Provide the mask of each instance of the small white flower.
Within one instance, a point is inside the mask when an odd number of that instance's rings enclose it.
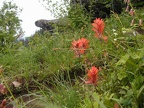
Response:
[[[116,32],[116,30],[114,29],[111,30],[114,32]]]
[[[121,32],[124,34],[127,32],[125,30]]]
[[[135,37],[137,35],[135,31],[134,30],[133,34]]]
[[[119,34],[115,33],[113,34],[116,36]]]
[[[114,39],[114,41],[117,41],[117,39]]]

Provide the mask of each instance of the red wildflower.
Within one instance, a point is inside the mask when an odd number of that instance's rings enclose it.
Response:
[[[135,14],[135,10],[131,9],[130,10],[129,14],[132,16],[136,15]]]
[[[105,25],[103,20],[99,18],[96,18],[94,21],[94,23],[92,23],[93,28],[92,29],[95,33],[96,31],[96,34],[98,37],[103,34],[103,32]]]
[[[88,75],[88,81],[84,82],[87,84],[96,84],[97,82],[98,76],[98,72],[99,70],[94,66],[89,70],[88,71],[87,77]]]
[[[82,47],[84,49],[88,49],[89,47],[89,41],[87,39],[83,38],[82,38],[78,40],[80,45],[80,47]]]
[[[100,39],[104,39],[102,40],[107,41],[108,37],[107,39],[107,36],[103,36],[103,32],[105,27],[105,24],[103,20],[99,18],[96,18],[94,21],[94,23],[92,23],[93,28],[91,29],[95,32],[95,36]]]
[[[83,38],[82,38],[77,41],[74,40],[72,43],[72,48],[75,52],[76,57],[77,56],[81,56],[80,55],[85,53],[85,50],[89,48],[89,41],[87,39]]]

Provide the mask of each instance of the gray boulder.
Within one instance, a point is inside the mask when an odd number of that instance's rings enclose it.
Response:
[[[51,33],[53,33],[54,27],[54,25],[58,23],[60,21],[57,19],[51,20],[41,19],[39,21],[38,19],[35,23],[36,26],[41,28],[42,30],[46,30],[50,32]]]

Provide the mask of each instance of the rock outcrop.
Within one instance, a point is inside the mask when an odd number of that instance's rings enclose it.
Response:
[[[51,20],[41,19],[39,21],[38,19],[35,23],[36,26],[41,28],[41,29],[49,31],[51,33],[53,33],[54,28],[54,24],[56,24],[60,21],[57,19]]]

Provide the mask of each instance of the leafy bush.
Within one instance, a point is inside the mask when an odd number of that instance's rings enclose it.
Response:
[[[4,48],[9,45],[12,46],[12,44],[16,38],[17,37],[19,37],[16,35],[20,35],[20,32],[22,32],[20,26],[20,19],[18,18],[18,14],[20,11],[20,9],[14,4],[11,3],[13,2],[4,2],[2,8],[0,10],[0,25],[1,23],[0,28],[0,51],[6,52],[4,51],[8,48]]]

